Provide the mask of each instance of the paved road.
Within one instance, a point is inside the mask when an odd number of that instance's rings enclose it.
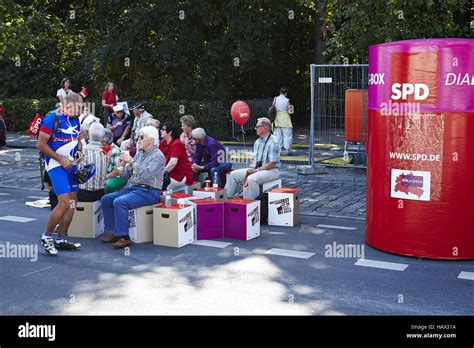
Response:
[[[474,261],[456,262],[421,260],[384,253],[364,245],[364,221],[337,219],[322,217],[306,217],[298,228],[262,227],[262,237],[246,242],[226,240],[232,244],[224,248],[191,245],[178,249],[160,247],[149,244],[134,245],[129,256],[95,240],[83,240],[83,250],[75,252],[63,252],[54,258],[39,251],[38,261],[32,262],[28,259],[0,258],[0,314],[271,314],[326,315],[377,315],[381,314],[420,315],[473,315],[474,280],[458,279],[460,272],[474,272]],[[0,192],[0,245],[11,243],[37,245],[37,240],[49,215],[49,210],[27,207],[23,202],[45,195],[34,191],[2,188]],[[365,260],[392,262],[387,266],[404,269],[400,271],[356,265],[362,262],[353,257],[328,257],[326,250],[333,245],[354,244],[364,248]],[[309,259],[267,254],[270,249],[284,249],[286,254],[296,251],[311,253]],[[35,219],[28,222],[6,221],[5,216],[21,217]]]

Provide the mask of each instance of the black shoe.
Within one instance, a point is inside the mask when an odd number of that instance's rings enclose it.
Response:
[[[55,248],[59,250],[78,250],[81,246],[81,244],[79,243],[72,243],[65,239],[58,239],[60,240],[55,240],[54,243]]]
[[[288,152],[287,151],[286,156],[294,156],[292,152]]]

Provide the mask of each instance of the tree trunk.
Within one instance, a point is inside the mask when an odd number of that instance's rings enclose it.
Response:
[[[325,1],[317,1],[317,7],[313,15],[314,15],[314,64],[325,64],[325,57],[323,54],[326,48],[326,30],[324,26],[325,24],[324,17],[325,19]]]

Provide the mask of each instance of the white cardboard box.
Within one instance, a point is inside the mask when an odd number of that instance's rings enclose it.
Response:
[[[193,191],[193,195],[198,199],[212,198],[217,199],[223,201],[227,200],[227,192],[225,188],[216,188],[218,189],[211,188],[207,190],[204,188],[196,190]]]
[[[190,194],[192,195],[194,190],[200,189],[202,187],[200,182],[193,182],[193,184],[188,186],[185,186],[184,192],[179,192],[182,193]]]
[[[179,193],[172,193],[171,198],[171,203],[174,204],[189,204],[189,201],[196,198],[195,196],[191,194]],[[166,197],[166,195],[164,191],[160,197],[160,203],[165,203]]]
[[[155,245],[159,245],[178,248],[191,243],[194,241],[194,219],[193,208],[191,205],[183,204],[173,204],[168,208],[163,204],[159,204],[154,207],[153,218],[153,242]]]
[[[150,205],[131,210],[129,210],[129,235],[131,240],[135,243],[144,243],[153,241],[153,207],[154,206]]]
[[[77,202],[73,218],[70,226],[68,230],[68,237],[89,238],[95,238],[104,232],[104,219],[100,201],[93,202]]]
[[[281,188],[282,186],[282,181],[281,179],[277,179],[263,184],[259,186],[260,195],[262,193],[268,192],[275,188]],[[248,189],[244,189],[243,192],[243,198],[248,199]]]
[[[271,191],[273,189],[278,188],[282,188],[282,181],[281,179],[277,179],[270,182],[264,183],[266,184],[261,185],[260,189],[260,193],[263,193]]]
[[[274,189],[268,192],[268,225],[283,226],[294,226],[299,224],[299,189],[283,188]]]

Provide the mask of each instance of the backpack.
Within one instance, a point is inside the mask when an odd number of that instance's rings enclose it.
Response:
[[[276,100],[276,97],[275,97],[273,102],[271,106],[270,106],[268,110],[267,115],[271,122],[274,122],[277,113],[275,104]]]
[[[39,113],[36,113],[35,117],[33,119],[30,123],[28,130],[28,134],[38,137],[39,135],[41,125],[43,118]],[[54,111],[53,114],[54,119],[53,128],[53,134],[56,132],[59,126],[59,117],[56,111]]]
[[[36,113],[35,117],[30,123],[28,130],[28,134],[29,134],[38,138],[43,117],[40,114]],[[44,184],[45,182],[44,177],[45,173],[44,154],[40,150],[38,159],[40,168],[41,184],[42,185],[41,190],[44,190],[45,186]],[[53,113],[54,120],[53,125],[53,135],[59,127],[59,116],[55,110]]]

